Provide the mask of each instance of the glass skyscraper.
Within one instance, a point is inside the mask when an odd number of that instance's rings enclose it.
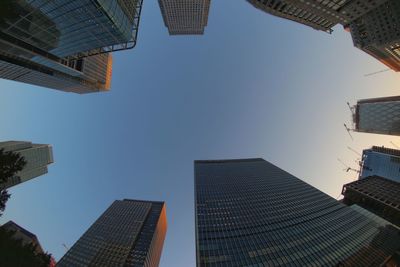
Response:
[[[374,146],[370,149],[364,149],[361,162],[361,167],[359,179],[363,179],[370,176],[378,176],[395,181],[400,183],[400,150],[382,147]]]
[[[197,266],[248,266],[376,266],[380,265],[400,248],[400,229],[358,206],[348,207],[290,174],[262,159],[242,159],[238,160],[213,160],[195,161],[195,206]]]
[[[354,126],[354,130],[358,132],[381,134],[391,135],[395,135],[400,136],[400,96],[394,96],[392,97],[387,97],[367,99],[359,100],[354,107],[354,112],[353,118]]]
[[[52,146],[45,144],[32,144],[31,142],[19,141],[7,141],[5,142],[0,142],[0,149],[3,149],[5,151],[11,151],[19,154],[25,158],[26,164],[22,171],[18,172],[14,178],[10,179],[5,185],[5,189],[10,187],[27,181],[39,176],[46,174],[48,171],[48,165],[54,162],[53,155]]]
[[[84,93],[108,90],[110,86],[112,63],[111,56],[106,53],[118,50],[132,48],[136,43],[142,0],[60,0],[56,1],[38,0],[4,0],[0,5],[1,10],[0,19],[0,77],[70,92]]]
[[[204,33],[204,30],[207,25],[210,5],[210,0],[158,0],[161,11],[164,21],[165,25],[168,29],[170,35],[200,35]]]
[[[139,266],[150,267],[154,267],[158,266],[167,229],[166,208],[164,202],[159,202],[124,199],[126,200],[116,200],[96,221],[58,262],[57,266],[62,267],[105,266],[114,267],[135,267]]]

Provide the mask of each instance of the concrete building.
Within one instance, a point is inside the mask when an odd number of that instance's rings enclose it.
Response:
[[[351,205],[355,204],[364,208],[371,212],[400,227],[400,182],[396,182],[379,176],[370,176],[347,184],[345,184],[342,189],[342,195],[344,196],[343,203],[347,205]]]
[[[381,134],[391,135],[395,135],[400,136],[400,96],[394,96],[392,97],[386,97],[367,99],[359,100],[353,108],[354,112],[353,117],[354,130],[358,132]]]
[[[32,144],[31,142],[19,141],[7,141],[5,142],[0,142],[0,149],[3,149],[5,151],[11,151],[19,154],[24,157],[25,161],[27,162],[23,170],[17,173],[15,177],[14,177],[5,184],[5,189],[27,181],[45,174],[48,172],[48,165],[54,162],[53,155],[52,146],[45,144]]]
[[[30,0],[4,0],[1,8],[3,12],[0,17],[0,77],[69,92],[84,93],[106,91],[110,88],[112,64],[111,56],[106,53],[119,50],[133,48],[136,43],[142,0],[134,0],[130,1],[122,0],[99,0],[95,2],[88,0],[64,0],[60,1]]]
[[[207,25],[210,5],[210,0],[158,0],[161,11],[164,21],[165,25],[168,29],[170,35],[200,35],[204,33],[204,30]]]
[[[195,218],[197,265],[211,267],[224,266],[379,266],[400,248],[400,229],[359,206],[348,207],[283,170],[261,159],[240,159],[236,160],[213,160],[195,161]]]
[[[135,266],[154,267],[158,266],[167,229],[166,208],[164,202],[158,202],[124,199],[126,200],[116,200],[96,221],[82,236],[61,259],[57,265],[58,267],[83,266],[97,266],[124,267]]]

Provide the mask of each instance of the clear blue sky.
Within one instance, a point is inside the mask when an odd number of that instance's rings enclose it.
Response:
[[[363,74],[386,69],[384,65],[353,47],[350,34],[338,26],[332,35],[262,13],[243,0],[229,1],[212,1],[208,26],[204,36],[169,36],[163,23],[157,1],[145,1],[140,28],[138,45],[135,49],[114,54],[112,90],[107,93],[75,95],[0,79],[0,140],[25,140],[53,145],[55,160],[47,175],[17,186],[11,190],[12,196],[0,224],[11,219],[38,235],[42,246],[58,259],[65,253],[64,242],[69,248],[115,199],[129,198],[166,201],[169,227],[160,266],[186,267],[195,265],[193,172],[193,160],[200,159],[262,157],[336,198],[340,193],[342,185],[355,178],[355,173],[345,173],[337,158],[356,168],[356,154],[347,149],[347,145],[358,150],[374,145],[390,146],[390,140],[400,145],[400,138],[365,134],[354,134],[355,141],[351,141],[342,124],[350,122],[350,114],[345,101],[353,102],[361,98],[395,95],[399,94],[400,76],[392,71],[367,77]]]

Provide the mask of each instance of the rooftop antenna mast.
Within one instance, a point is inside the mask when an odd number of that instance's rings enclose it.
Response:
[[[67,252],[69,249],[66,244],[63,243],[62,245],[65,249]]]
[[[391,70],[389,68],[387,69],[385,69],[378,71],[370,73],[364,75],[364,77],[371,76],[381,73]]]
[[[350,129],[344,122],[344,126],[350,137],[353,142],[354,140],[350,132],[354,130]]]
[[[353,152],[357,155],[361,157],[362,155],[354,149],[349,146],[347,146],[348,149]]]
[[[337,158],[337,160],[346,168],[342,170],[347,172],[352,171],[353,171],[357,173],[361,172],[360,171],[356,169],[350,167],[344,163],[341,159]]]

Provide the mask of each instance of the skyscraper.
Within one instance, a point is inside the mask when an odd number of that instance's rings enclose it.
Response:
[[[374,57],[395,71],[400,71],[400,30],[398,25],[400,24],[400,1],[396,0],[389,0],[354,20],[348,25],[351,32],[354,45],[358,48]]]
[[[400,150],[382,147],[374,146],[370,149],[365,149],[362,156],[361,163],[361,168],[360,172],[359,179],[363,179],[370,176],[379,176],[390,180],[395,181],[400,183]]]
[[[136,43],[142,0],[98,0],[94,1],[86,0],[65,0],[55,1],[33,0],[5,0],[1,2],[0,27],[0,77],[70,92],[85,93],[109,90],[110,84],[112,63],[111,56],[106,53],[118,50],[132,48]]]
[[[346,25],[363,14],[373,9],[388,0],[355,1],[356,0],[327,0],[323,1],[319,0],[267,0],[248,0],[253,6],[270,14],[294,21],[311,27],[317,30],[321,30],[331,33],[334,26],[338,24]]]
[[[167,229],[166,210],[164,202],[158,202],[124,199],[126,200],[116,200],[97,220],[83,235],[60,260],[57,266],[62,267],[77,266],[101,266],[120,267],[139,266],[152,267],[158,266]]]
[[[32,144],[31,142],[19,141],[7,141],[5,142],[0,142],[0,149],[4,149],[4,151],[11,151],[19,154],[25,158],[26,164],[23,170],[17,173],[16,176],[11,179],[5,184],[5,189],[18,184],[22,183],[39,176],[46,174],[48,171],[48,165],[54,162],[53,155],[52,146],[45,144]]]
[[[207,25],[210,5],[210,0],[158,0],[161,11],[164,21],[165,25],[168,29],[170,35],[200,35],[204,33],[204,29]]]
[[[400,248],[400,229],[358,206],[348,207],[295,177],[262,159],[243,159],[239,160],[215,160],[195,161],[195,209],[197,266],[365,266],[379,266],[388,257]]]
[[[349,205],[356,204],[400,227],[400,182],[397,182],[377,176],[371,176],[343,185],[342,194],[344,196],[343,203]]]
[[[354,107],[353,121],[354,125],[354,130],[358,132],[392,135],[396,135],[400,136],[400,96],[394,96],[392,97],[387,97],[367,99],[359,100]]]

